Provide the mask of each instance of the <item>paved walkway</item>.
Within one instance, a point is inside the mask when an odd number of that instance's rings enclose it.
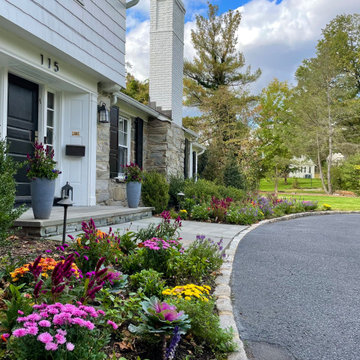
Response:
[[[216,241],[223,239],[224,248],[226,248],[232,239],[243,230],[247,228],[247,226],[223,224],[189,221],[182,221],[182,226],[180,229],[180,236],[185,247],[187,247],[195,240],[197,235],[205,235],[206,237]],[[140,229],[145,228],[150,224],[153,223],[157,224],[161,222],[161,218],[157,217],[153,217],[144,219],[112,226],[113,231],[118,230],[121,232],[132,231],[136,231]],[[62,240],[62,235],[58,235],[49,238],[55,240]],[[99,229],[106,232],[109,230],[109,226],[105,227],[99,227]],[[81,232],[75,232],[70,234],[74,236],[74,237]]]
[[[263,225],[248,233],[241,241],[236,251],[231,282],[235,318],[241,337],[247,344],[251,359],[262,360],[352,360],[359,359],[360,328],[360,280],[360,214],[315,216]]]

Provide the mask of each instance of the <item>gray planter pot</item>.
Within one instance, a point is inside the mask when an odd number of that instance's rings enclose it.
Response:
[[[55,180],[51,180],[44,178],[34,178],[31,183],[31,190],[32,206],[33,212],[35,219],[49,219],[53,205],[55,188]]]
[[[141,183],[139,182],[128,182],[126,185],[126,189],[128,205],[129,208],[137,208],[139,204],[140,200],[141,192]]]

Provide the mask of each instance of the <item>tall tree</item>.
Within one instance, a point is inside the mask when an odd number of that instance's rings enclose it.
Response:
[[[298,83],[293,100],[293,109],[297,119],[298,140],[301,135],[302,149],[316,161],[319,171],[323,187],[326,193],[332,194],[331,176],[332,162],[334,152],[341,150],[343,128],[344,124],[343,120],[349,115],[350,108],[346,104],[353,98],[353,92],[352,79],[345,75],[339,73],[337,66],[330,52],[324,50],[317,52],[317,57],[304,61],[297,71],[296,75]],[[323,164],[326,163],[327,170],[326,181],[323,171]]]
[[[218,174],[220,182],[227,159],[238,155],[241,141],[248,133],[248,113],[255,98],[249,95],[245,86],[254,81],[260,76],[260,69],[253,74],[248,66],[244,72],[239,71],[245,66],[245,60],[243,54],[237,50],[237,33],[241,19],[241,14],[237,11],[230,11],[218,16],[218,7],[209,3],[207,17],[199,15],[196,18],[196,26],[191,35],[193,44],[196,51],[196,55],[193,61],[184,61],[184,83],[185,105],[198,107],[203,115],[195,122],[202,135],[203,143],[211,145],[212,150],[209,154],[209,164],[217,167],[211,171]],[[210,159],[215,155],[218,159]]]
[[[126,88],[122,89],[122,92],[140,102],[147,105],[149,101],[149,84],[148,80],[142,81],[136,79],[129,71],[126,76]]]
[[[267,175],[274,177],[275,181],[275,194],[278,190],[278,181],[280,176],[288,173],[292,155],[289,146],[290,141],[289,136],[289,121],[290,117],[289,100],[291,92],[286,82],[279,82],[276,78],[261,93],[259,101],[256,135],[259,140],[258,150],[260,151],[262,158],[262,168]]]

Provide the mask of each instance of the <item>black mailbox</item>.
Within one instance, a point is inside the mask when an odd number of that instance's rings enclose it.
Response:
[[[73,156],[84,157],[85,155],[85,146],[81,145],[66,145],[65,154],[65,155],[69,156]]]

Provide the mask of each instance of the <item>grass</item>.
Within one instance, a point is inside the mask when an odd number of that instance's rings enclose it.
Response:
[[[319,205],[319,209],[321,209],[324,203],[331,205],[331,210],[336,210],[349,211],[360,210],[360,197],[329,196],[320,194],[325,194],[322,188],[321,181],[320,179],[289,178],[286,185],[284,179],[280,179],[278,187],[279,197],[295,198],[296,199],[317,201]],[[269,192],[274,192],[274,180],[262,179],[260,182],[260,191]],[[288,193],[294,193],[299,195],[289,196]],[[295,185],[296,188],[292,187]]]
[[[357,210],[360,211],[360,197],[354,197],[332,196],[328,196],[306,195],[301,196],[292,196],[291,198],[303,200],[310,200],[318,202],[318,209],[321,209],[324,203],[331,205],[331,210],[353,211]],[[289,198],[291,196],[285,196]]]
[[[308,179],[300,178],[297,179],[293,178],[287,178],[287,184],[285,184],[284,179],[279,179],[278,190],[279,192],[304,193],[302,192],[311,193],[317,193],[321,194],[325,192],[322,190],[321,180],[316,178],[312,179]],[[260,191],[273,192],[274,190],[274,181],[269,179],[261,179],[260,184]]]

